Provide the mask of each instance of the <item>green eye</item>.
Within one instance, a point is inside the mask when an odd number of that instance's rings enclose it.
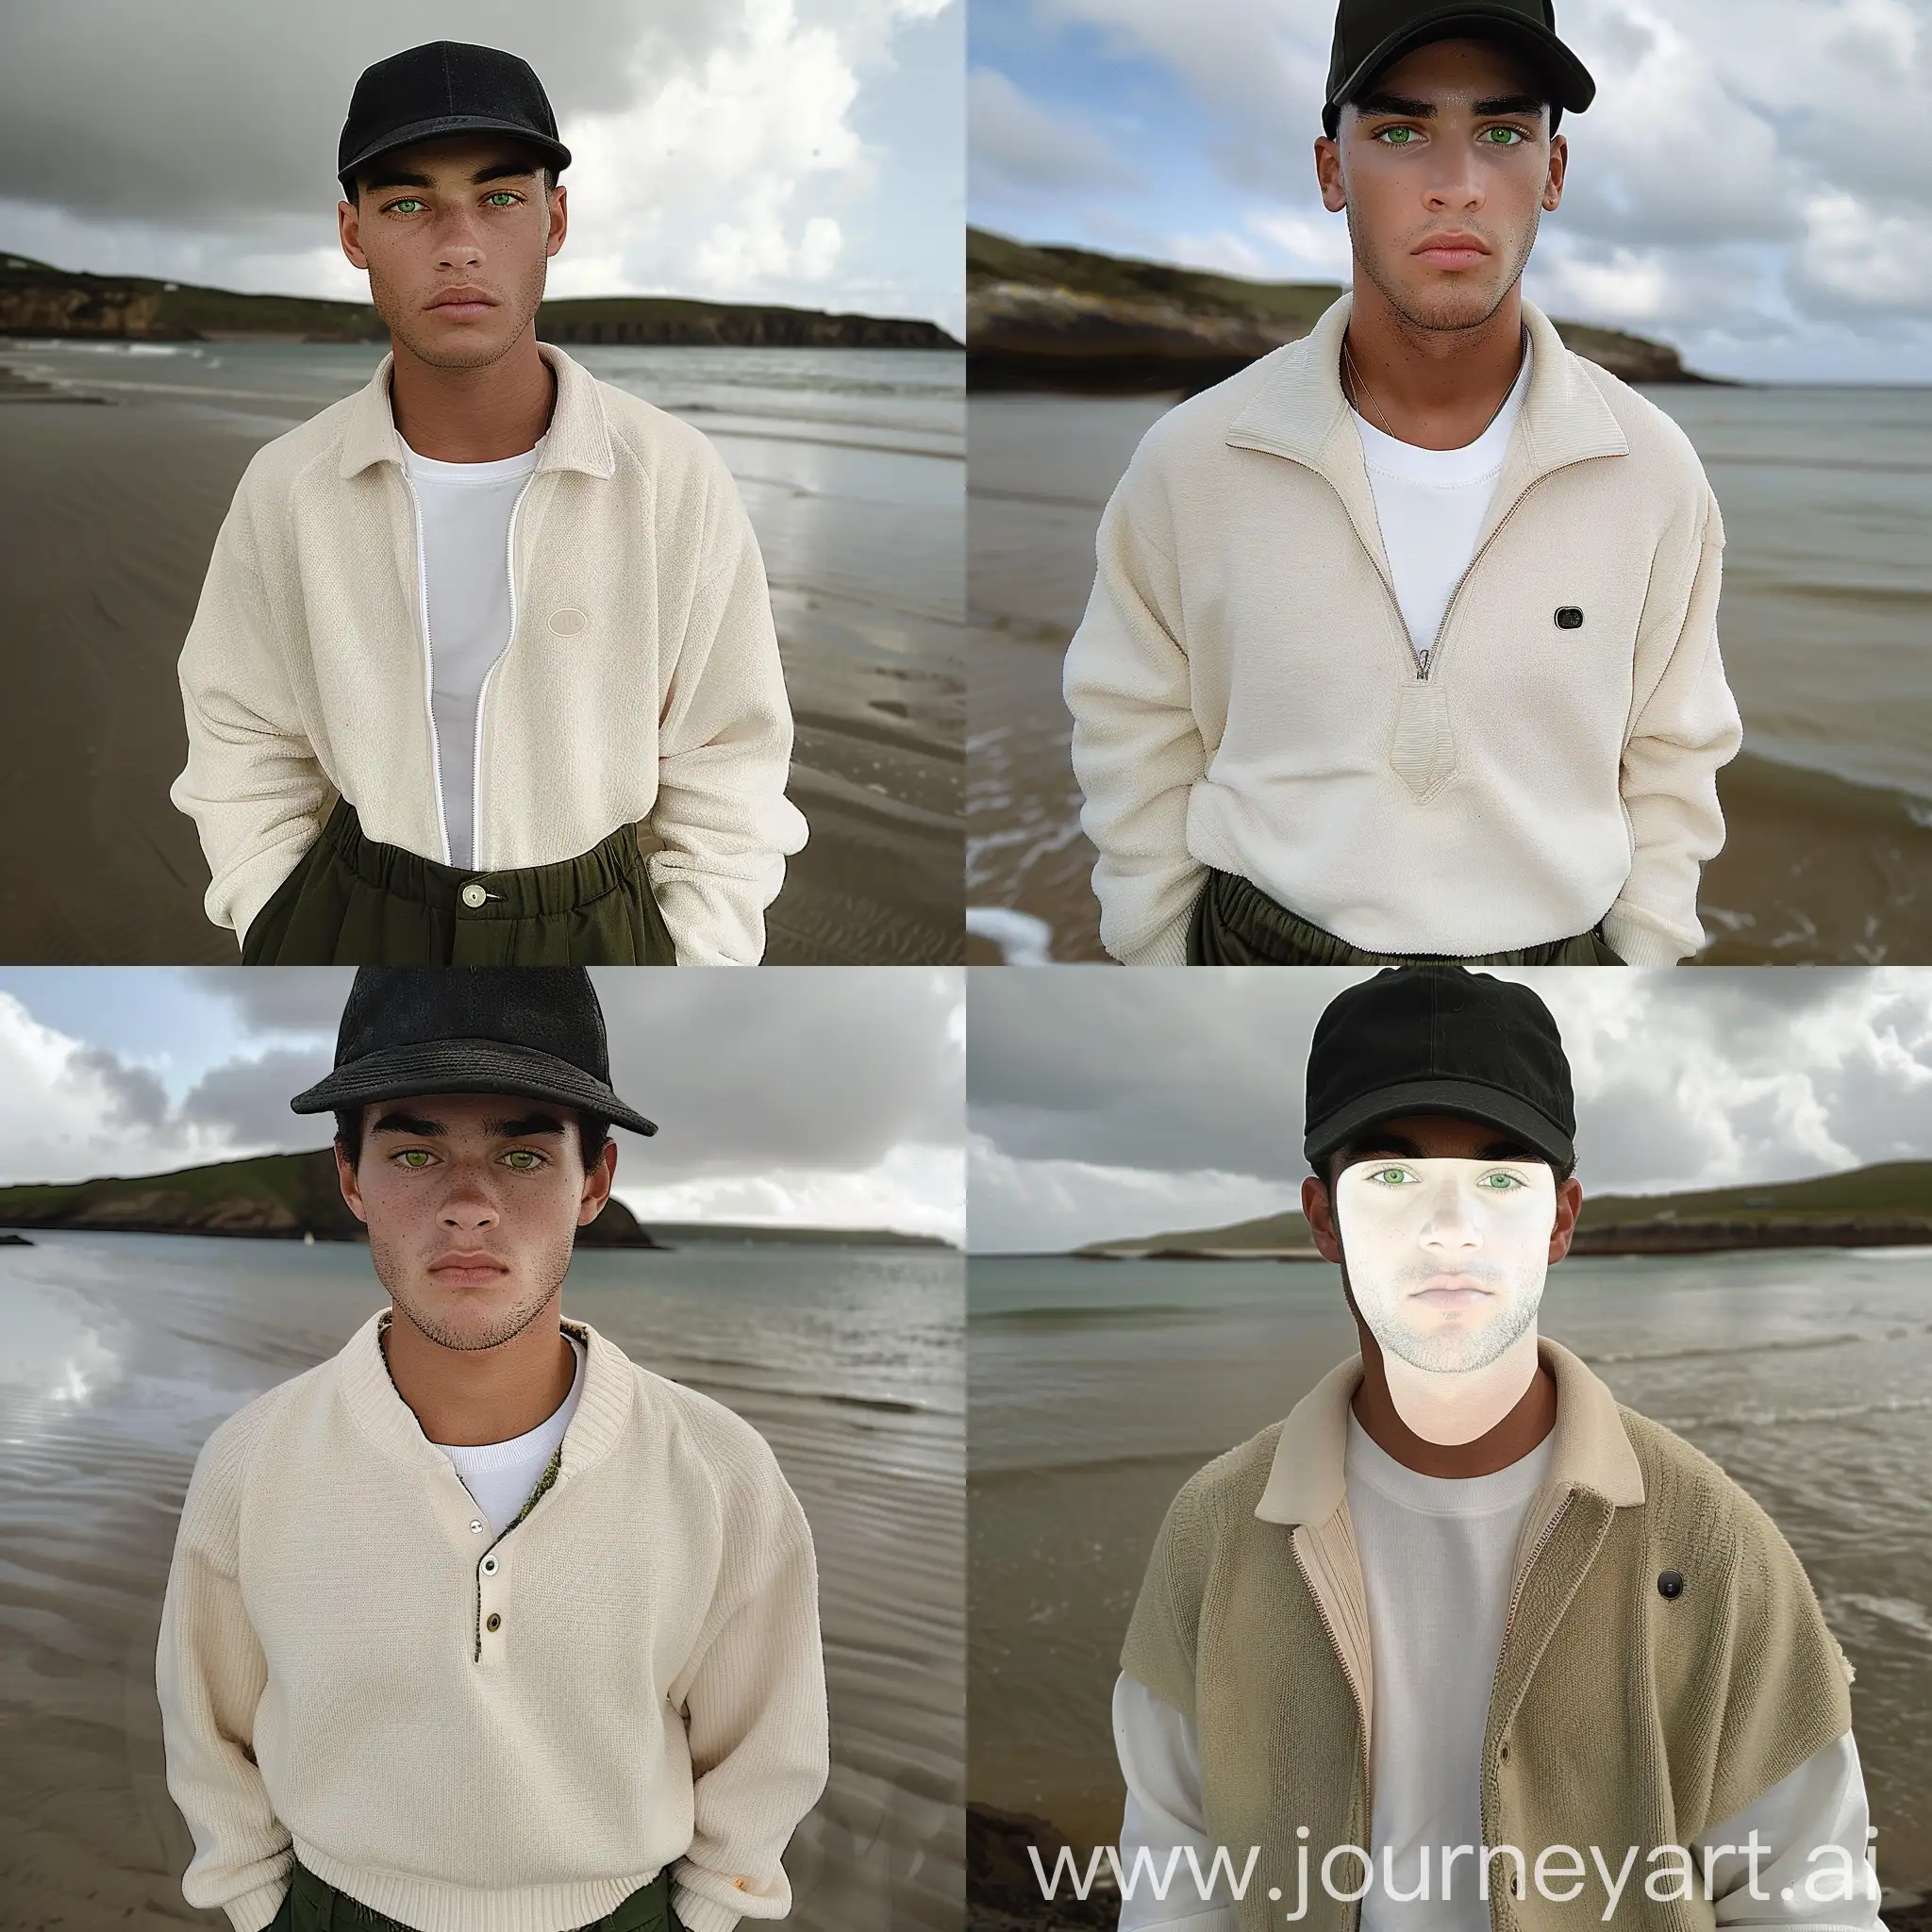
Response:
[[[1393,147],[1411,145],[1417,135],[1417,129],[1404,126],[1396,126],[1381,130],[1374,138]]]
[[[434,1158],[429,1150],[421,1148],[403,1149],[396,1158],[407,1170],[418,1171],[432,1162]]]
[[[1519,129],[1504,126],[1485,130],[1480,139],[1491,144],[1501,146],[1513,146],[1523,144],[1526,138]]]
[[[486,197],[487,201],[495,203],[508,204],[514,204],[519,198],[509,191],[495,191]]]
[[[1483,1176],[1479,1184],[1495,1191],[1510,1191],[1522,1190],[1527,1185],[1521,1176],[1506,1172],[1496,1172]]]
[[[1397,1166],[1390,1166],[1371,1172],[1368,1178],[1376,1185],[1392,1188],[1404,1186],[1411,1182],[1416,1178],[1408,1169]]]
[[[525,1148],[512,1150],[504,1156],[505,1163],[519,1172],[528,1172],[541,1164],[542,1157],[534,1150]]]
[[[403,212],[408,209],[421,208],[426,205],[415,197],[405,197],[390,205],[390,212]]]

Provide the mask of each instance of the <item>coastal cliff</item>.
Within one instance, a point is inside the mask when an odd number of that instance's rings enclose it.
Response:
[[[975,228],[967,231],[969,388],[982,391],[1041,389],[1102,393],[1199,391],[1306,333],[1343,291],[1336,284],[1259,282],[1069,247],[1032,246]],[[1558,320],[1555,325],[1568,347],[1629,383],[1702,383],[1669,345],[1618,331]]]
[[[277,340],[315,342],[388,342],[388,331],[371,305],[291,296],[249,294],[152,278],[68,272],[20,255],[0,255],[0,336],[166,341]],[[931,322],[756,305],[716,304],[678,298],[613,296],[550,301],[539,306],[536,330],[541,339],[565,344],[603,344],[958,349],[960,344]]]
[[[1887,1163],[1802,1181],[1652,1196],[1587,1195],[1571,1251],[1573,1256],[1682,1255],[1757,1249],[1932,1245],[1932,1161]],[[1076,1259],[1309,1260],[1318,1258],[1302,1214],[1287,1212],[1218,1228],[1157,1234],[1140,1240],[1093,1243],[1074,1251]]]
[[[367,1233],[341,1197],[333,1151],[325,1148],[304,1153],[269,1155],[145,1176],[0,1188],[0,1228],[177,1234],[295,1241],[355,1241]],[[648,1230],[613,1196],[596,1219],[576,1232],[577,1247],[667,1250],[666,1235],[678,1240],[950,1249],[943,1240],[886,1230],[809,1229],[668,1223]]]

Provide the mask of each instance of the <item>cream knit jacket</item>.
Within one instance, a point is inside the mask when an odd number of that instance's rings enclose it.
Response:
[[[1660,409],[1566,349],[1548,319],[1524,303],[1534,357],[1530,384],[1474,561],[1449,606],[1425,673],[1420,673],[1391,579],[1361,447],[1339,380],[1339,356],[1353,300],[1345,294],[1307,337],[1171,411],[1142,441],[1099,526],[1097,583],[1066,658],[1064,684],[1106,948],[1129,964],[1183,964],[1188,919],[1208,866],[1245,876],[1282,904],[1352,944],[1376,951],[1476,956],[1566,939],[1604,923],[1610,944],[1631,964],[1670,964],[1704,943],[1695,906],[1700,868],[1724,842],[1714,772],[1737,752],[1742,733],[1715,638],[1724,525],[1690,442]],[[1585,613],[1580,628],[1555,622],[1565,606]]]
[[[663,411],[595,378],[553,344],[538,345],[558,384],[543,452],[511,519],[511,640],[484,685],[477,725],[477,873],[577,858],[621,825],[641,824],[662,845],[646,866],[680,963],[757,963],[764,948],[763,916],[807,828],[785,794],[793,732],[760,554],[732,477],[706,437]],[[170,798],[195,821],[212,876],[206,910],[239,938],[314,841],[338,793],[351,800],[366,836],[446,863],[418,524],[389,403],[390,356],[364,389],[257,451],[218,537],[179,665],[190,754]]]
[[[191,1905],[225,1907],[237,1932],[267,1926],[287,1889],[291,1856],[353,1897],[427,1932],[558,1932],[599,1917],[670,1864],[674,1907],[691,1932],[729,1932],[739,1918],[783,1918],[791,1899],[779,1855],[828,1780],[827,1718],[813,1547],[804,1514],[763,1438],[719,1403],[642,1369],[584,1324],[565,1324],[588,1348],[584,1386],[553,1485],[499,1541],[391,1382],[377,1339],[387,1309],[366,1322],[336,1357],[258,1397],[216,1430],[200,1452],[181,1517],[157,1653],[169,1787],[196,1845],[182,1886]]]

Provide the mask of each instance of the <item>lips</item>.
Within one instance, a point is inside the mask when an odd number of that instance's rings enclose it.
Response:
[[[1452,233],[1430,238],[1413,251],[1416,256],[1441,266],[1471,266],[1487,258],[1491,251],[1478,238],[1463,233]]]
[[[486,1254],[450,1254],[440,1257],[429,1265],[428,1274],[448,1285],[464,1286],[482,1286],[508,1272],[507,1264],[498,1257]]]
[[[497,305],[481,290],[459,288],[445,292],[430,305],[432,311],[457,319],[472,318],[485,313]]]

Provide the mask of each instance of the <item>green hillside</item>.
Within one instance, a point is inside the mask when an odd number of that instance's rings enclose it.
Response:
[[[168,341],[258,338],[329,342],[388,342],[388,332],[372,306],[342,301],[242,292],[140,276],[69,272],[21,255],[0,255],[0,335]],[[544,302],[537,313],[539,338],[558,342],[762,346],[896,347],[956,350],[961,345],[932,323],[759,305],[719,304],[671,297],[609,296]]]
[[[1574,1252],[1604,1253],[1673,1247],[1680,1235],[1688,1245],[1728,1247],[1769,1246],[1827,1235],[1851,1246],[1932,1240],[1932,1160],[1884,1163],[1806,1180],[1657,1195],[1586,1195]],[[1168,1251],[1305,1249],[1311,1245],[1303,1215],[1290,1211],[1214,1228],[1165,1232],[1131,1240],[1096,1242],[1075,1251],[1083,1255],[1141,1255]]]
[[[341,1199],[331,1148],[297,1154],[275,1154],[190,1168],[160,1174],[0,1188],[0,1228],[144,1232],[343,1241],[362,1240],[364,1231]],[[649,1248],[691,1241],[951,1247],[941,1239],[879,1230],[782,1229],[706,1224],[675,1224],[645,1230],[622,1202],[612,1197],[597,1219],[577,1232],[579,1246]]]

